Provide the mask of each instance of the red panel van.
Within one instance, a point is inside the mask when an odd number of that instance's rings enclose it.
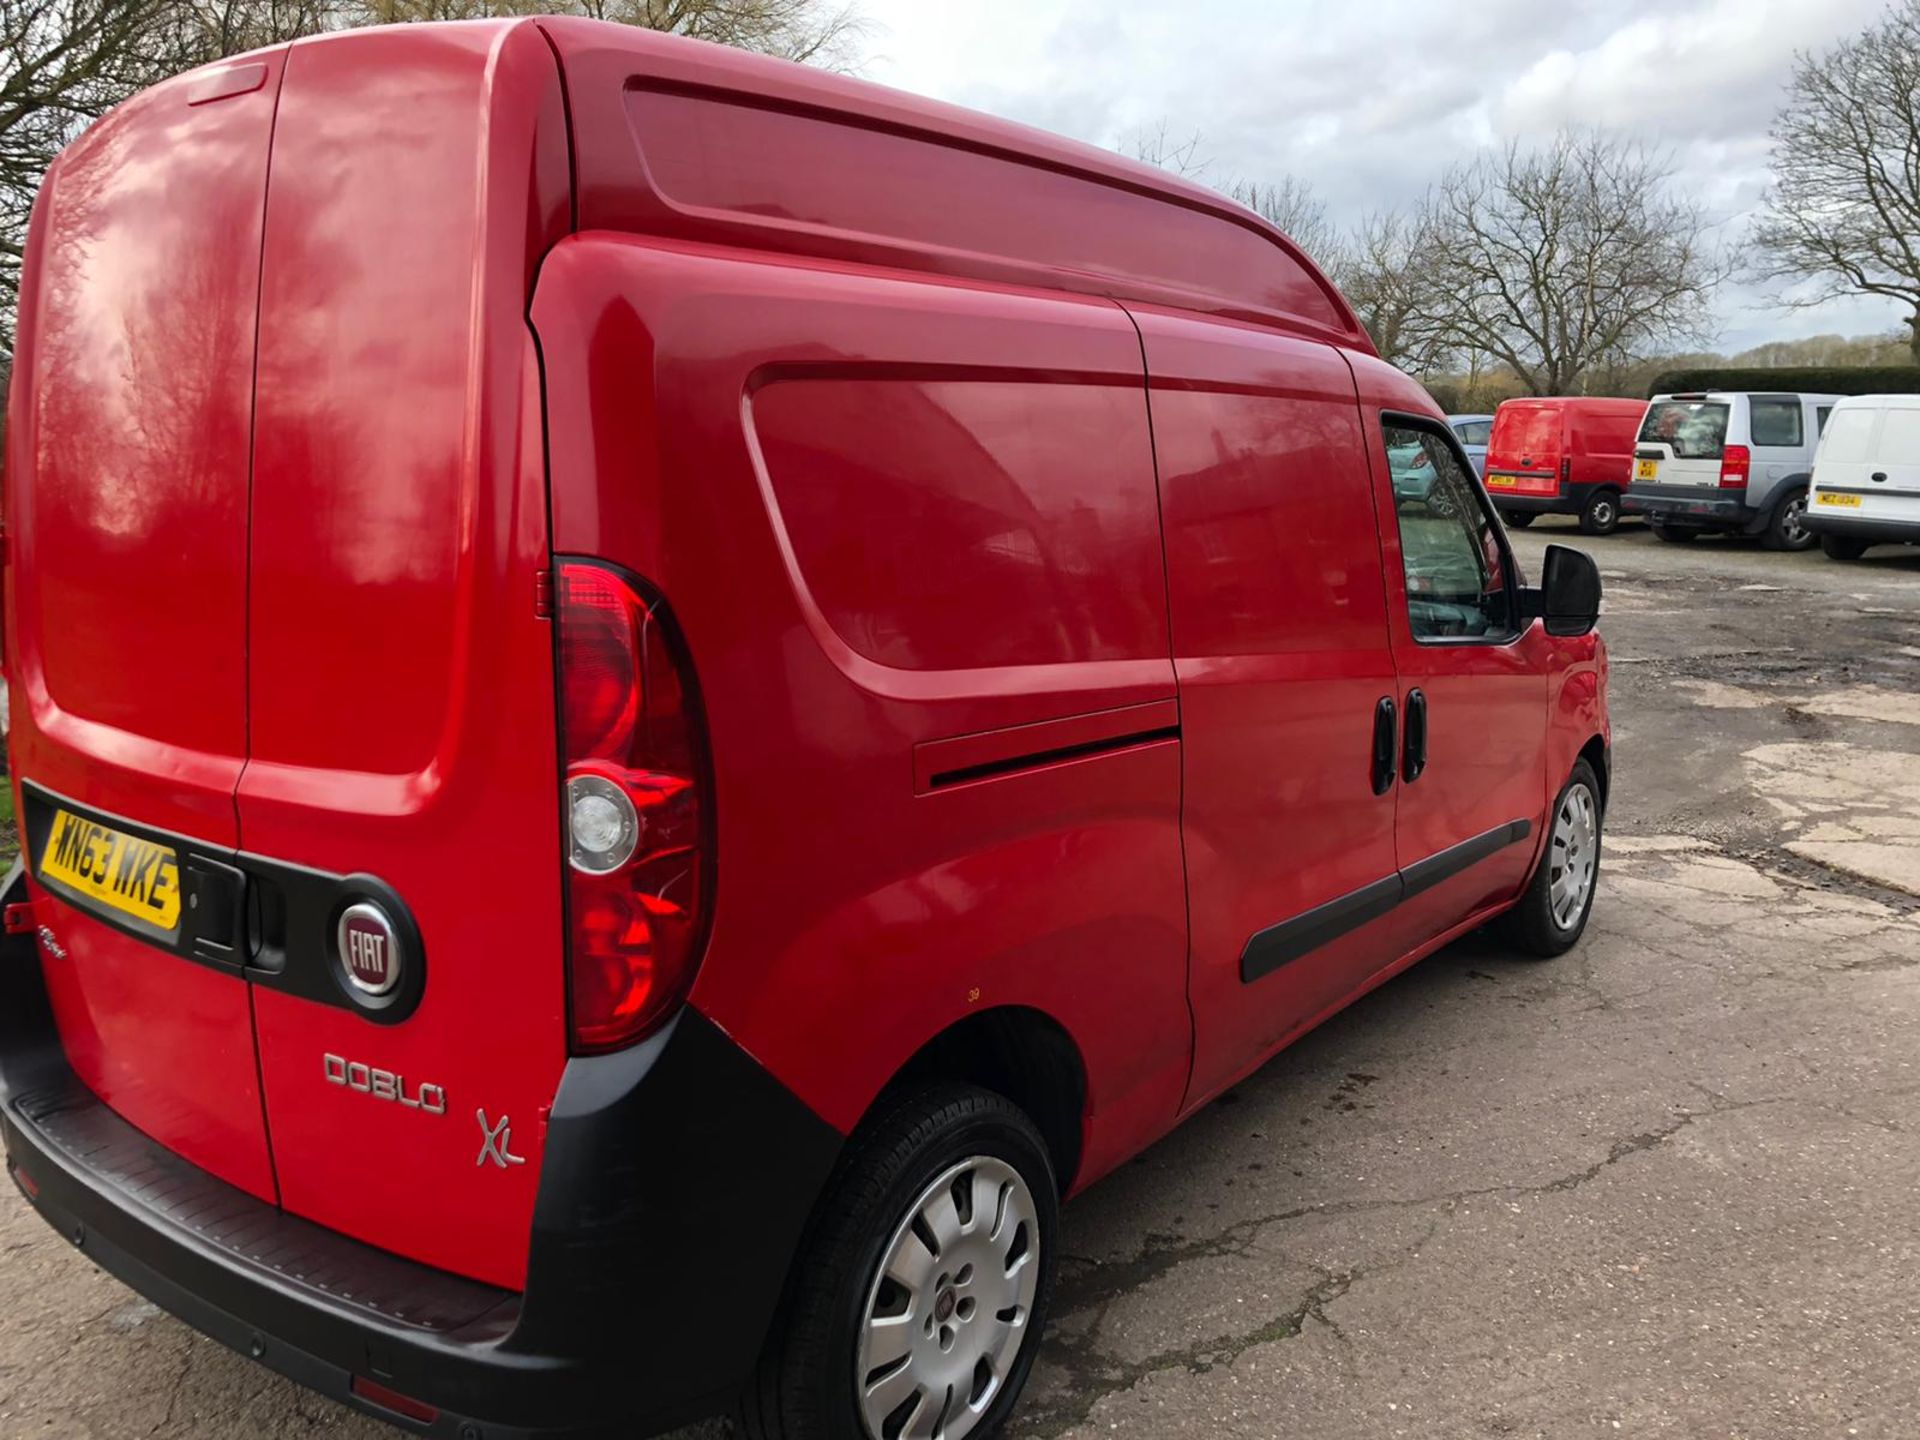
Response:
[[[1545,397],[1506,400],[1497,407],[1487,453],[1486,485],[1507,523],[1525,527],[1538,514],[1577,515],[1583,534],[1609,534],[1619,525],[1622,494],[1630,484],[1636,435],[1647,407],[1645,401],[1595,397]]]
[[[1498,918],[1521,951],[1547,957],[1577,941],[1594,898],[1610,756],[1597,569],[1561,547],[1529,586],[1442,417],[1419,387],[1377,359],[1343,298],[1283,235],[1209,191],[1102,152],[827,74],[605,24],[515,20],[342,33],[257,53],[161,84],[94,125],[52,168],[32,220],[7,434],[5,644],[23,861],[7,879],[0,992],[0,1131],[20,1191],[95,1261],[206,1333],[331,1396],[433,1436],[627,1435],[733,1405],[756,1436],[987,1435],[1013,1407],[1039,1344],[1059,1257],[1058,1208],[1306,1030],[1453,937]],[[1392,456],[1416,455],[1431,483],[1397,505]]]

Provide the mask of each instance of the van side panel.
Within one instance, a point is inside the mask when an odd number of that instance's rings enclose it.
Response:
[[[1571,458],[1570,481],[1577,485],[1607,485],[1623,491],[1630,485],[1635,442],[1646,407],[1642,402],[1593,399],[1570,403],[1567,409],[1567,455]]]
[[[535,27],[399,27],[303,41],[293,50],[276,130],[264,259],[252,542],[251,757],[237,796],[245,849],[337,877],[367,872],[390,886],[418,926],[426,982],[417,1010],[397,1024],[369,1023],[320,964],[309,985],[255,985],[260,1064],[283,1201],[288,1211],[410,1258],[513,1289],[522,1283],[548,1107],[566,1060],[562,823],[550,622],[535,610],[539,575],[549,567],[536,356],[524,317],[534,269],[569,223],[564,116],[556,61]],[[444,1115],[329,1081],[328,1055],[444,1091]],[[516,1165],[479,1164],[485,1127],[505,1121]],[[333,945],[331,932],[306,937],[322,962]],[[458,1194],[457,1204],[420,1204],[420,1196]]]
[[[115,817],[227,849],[236,843],[233,791],[246,752],[246,547],[250,411],[258,269],[270,138],[284,49],[218,67],[245,76],[224,98],[201,101],[204,70],[164,83],[123,104],[88,130],[54,165],[36,207],[29,267],[23,279],[6,473],[5,518],[13,552],[7,601],[12,770],[22,780]],[[246,982],[131,938],[59,899],[46,900],[45,922],[61,952],[41,951],[61,1038],[76,1073],[125,1119],[195,1163],[263,1199],[275,1198],[256,1081]],[[46,835],[51,815],[29,799],[20,808],[28,851]]]
[[[544,267],[532,310],[545,364],[556,548],[610,557],[655,581],[678,617],[699,675],[711,732],[719,855],[714,929],[692,1002],[835,1127],[846,1131],[911,1055],[952,1023],[996,1006],[1031,1007],[1057,1020],[1079,1044],[1091,1087],[1083,1182],[1171,1123],[1186,1075],[1185,906],[1178,823],[1179,746],[1139,345],[1128,318],[1111,303],[951,283],[598,234],[562,243]]]

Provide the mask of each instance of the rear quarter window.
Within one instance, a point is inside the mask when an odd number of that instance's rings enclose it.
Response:
[[[1639,442],[1651,444],[1662,443],[1671,446],[1675,459],[1720,459],[1724,451],[1730,406],[1721,401],[1657,401],[1650,406],[1638,436]]]
[[[1749,400],[1751,444],[1762,447],[1797,447],[1804,443],[1803,407],[1798,399],[1754,399]]]

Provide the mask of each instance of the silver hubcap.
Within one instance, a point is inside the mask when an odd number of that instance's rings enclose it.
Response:
[[[1579,920],[1593,888],[1599,857],[1599,820],[1594,795],[1583,783],[1569,788],[1556,815],[1549,853],[1549,907],[1555,923],[1561,930],[1569,930]]]
[[[1787,503],[1783,510],[1781,528],[1783,537],[1790,543],[1799,543],[1807,533],[1803,523],[1807,508],[1807,500],[1803,497],[1796,497]]]
[[[1605,528],[1611,525],[1614,515],[1613,505],[1604,499],[1594,505],[1592,513],[1595,525],[1600,528]]]
[[[1028,1329],[1039,1277],[1037,1209],[1026,1183],[1012,1166],[994,1157],[977,1156],[953,1166],[925,1189],[891,1238],[869,1292],[857,1355],[856,1385],[862,1417],[870,1440],[961,1440],[978,1426],[1010,1373]]]

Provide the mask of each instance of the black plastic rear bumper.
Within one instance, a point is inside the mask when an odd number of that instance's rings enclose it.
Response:
[[[1619,487],[1602,485],[1594,482],[1570,482],[1563,484],[1559,492],[1551,495],[1522,493],[1491,488],[1487,495],[1497,510],[1517,513],[1573,515],[1581,514],[1594,491],[1604,489],[1619,491]]]
[[[1755,533],[1766,526],[1766,513],[1748,506],[1743,492],[1691,486],[1667,486],[1634,484],[1622,495],[1623,514],[1639,514],[1656,524]]]
[[[1920,522],[1907,522],[1850,518],[1820,512],[1810,506],[1803,523],[1811,533],[1856,539],[1869,544],[1920,544]]]
[[[616,1055],[570,1061],[553,1108],[531,1241],[527,1290],[518,1296],[406,1261],[281,1212],[183,1161],[121,1120],[76,1080],[58,1044],[31,936],[0,940],[0,1121],[10,1173],[46,1221],[106,1270],[200,1331],[314,1390],[419,1432],[462,1440],[635,1436],[721,1407],[748,1376],[784,1286],[789,1262],[842,1139],[706,1019],[690,1009],[647,1043]],[[439,1410],[432,1423],[411,1422],[352,1393],[357,1375]],[[0,900],[21,899],[16,870]],[[458,1205],[455,1192],[420,1203]]]

